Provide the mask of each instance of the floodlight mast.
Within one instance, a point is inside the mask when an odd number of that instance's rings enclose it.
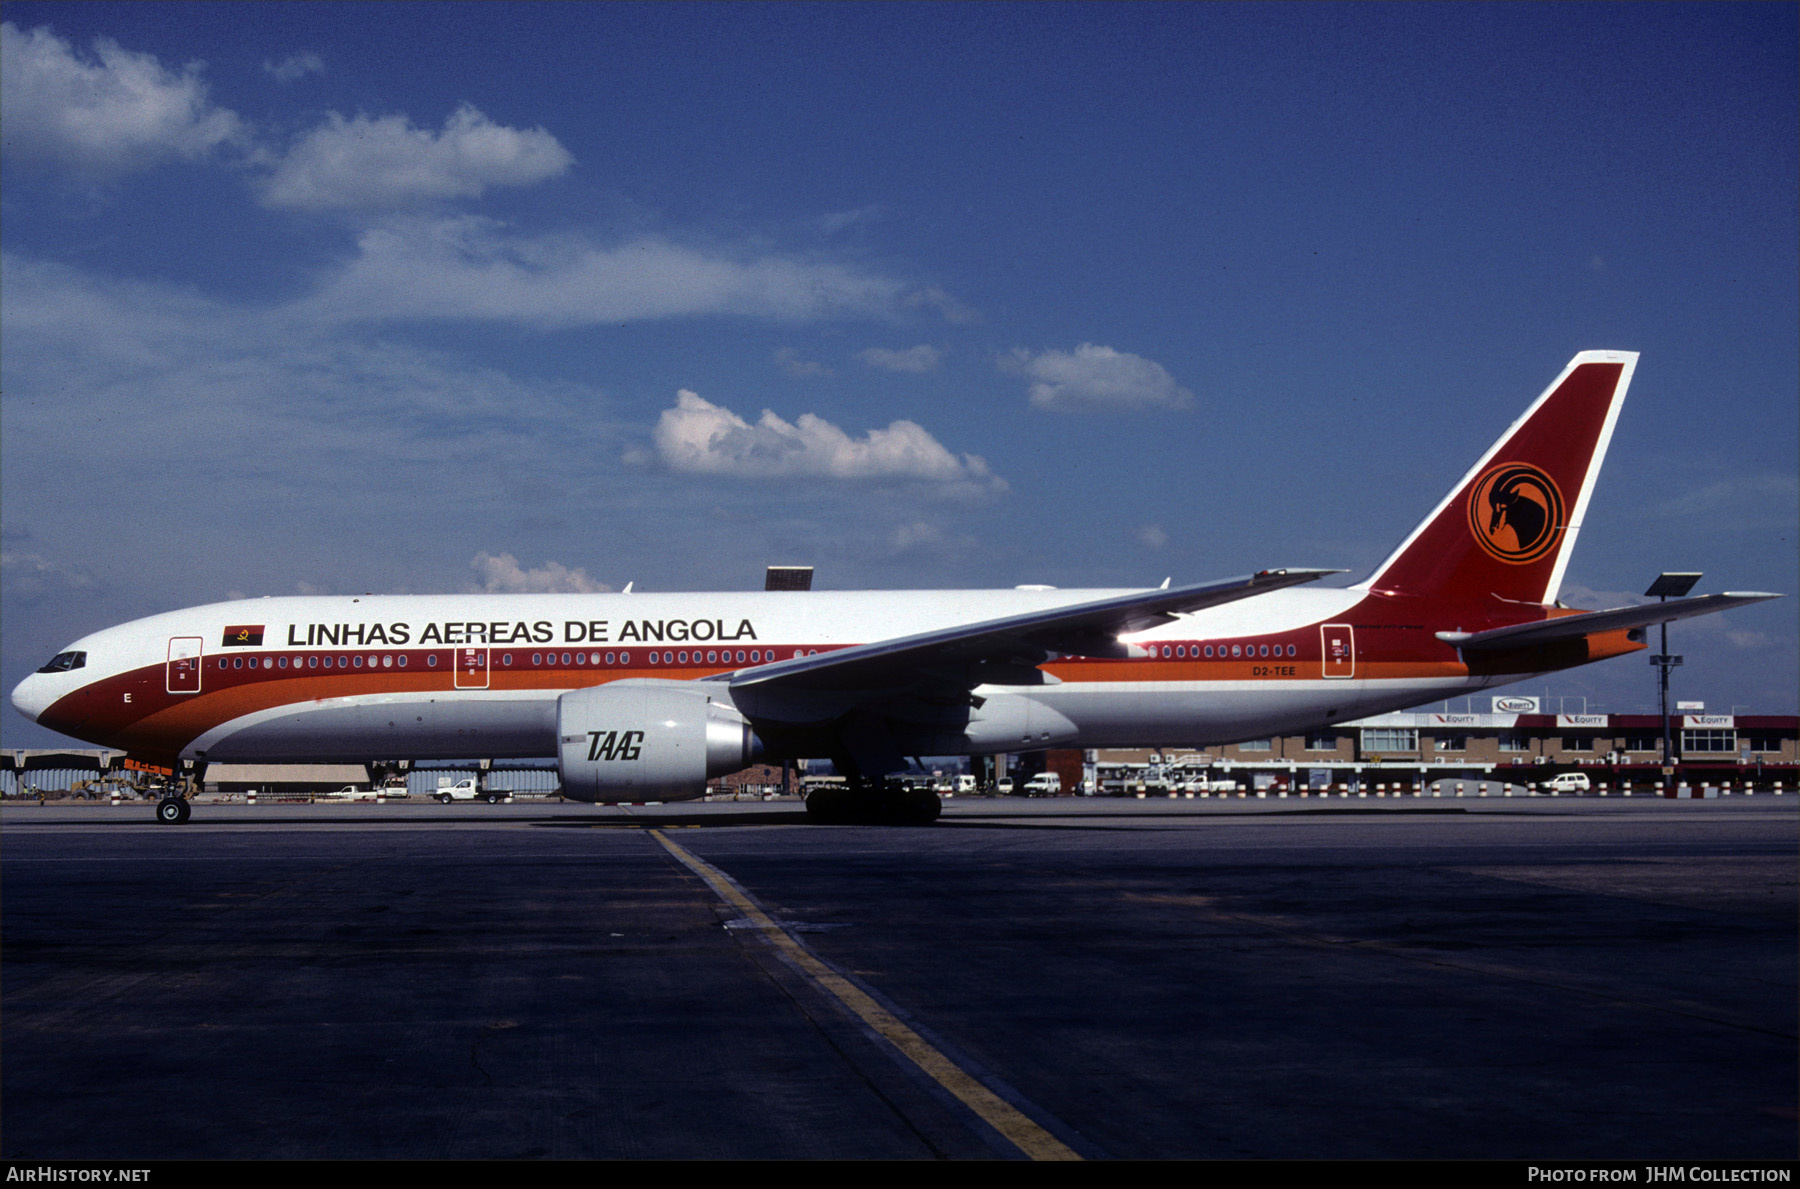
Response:
[[[1672,742],[1668,697],[1670,669],[1683,664],[1683,657],[1669,655],[1667,644],[1667,622],[1660,624],[1660,652],[1649,658],[1650,664],[1659,669],[1659,687],[1662,730],[1662,756],[1665,769],[1674,765],[1675,757]],[[1662,572],[1644,593],[1648,596],[1658,597],[1664,603],[1671,597],[1679,598],[1687,595],[1704,574],[1697,572]]]

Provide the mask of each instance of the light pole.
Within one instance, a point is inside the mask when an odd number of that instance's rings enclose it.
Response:
[[[1661,649],[1659,653],[1649,658],[1649,663],[1659,669],[1659,685],[1663,748],[1663,765],[1666,770],[1675,763],[1672,741],[1668,702],[1669,673],[1671,668],[1679,666],[1683,663],[1683,656],[1669,654],[1667,644],[1667,622],[1659,625]],[[1679,598],[1687,595],[1703,575],[1698,572],[1663,572],[1644,593],[1665,602],[1672,597]]]

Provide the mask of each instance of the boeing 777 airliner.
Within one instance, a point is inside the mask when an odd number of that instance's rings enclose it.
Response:
[[[12,691],[15,707],[44,726],[198,776],[208,762],[557,756],[565,796],[597,802],[699,797],[708,779],[766,760],[829,757],[852,778],[847,792],[808,801],[816,820],[932,820],[937,798],[901,792],[884,779],[912,756],[988,754],[1046,749],[1219,743],[1292,732],[1459,695],[1642,649],[1644,627],[1778,596],[1737,592],[1584,613],[1561,606],[1556,598],[1637,360],[1634,352],[1582,351],[1367,580],[1343,589],[1303,586],[1334,571],[1289,568],[1173,589],[460,595],[266,598],[173,611],[80,638]],[[180,791],[158,803],[159,820],[185,822],[189,806]]]

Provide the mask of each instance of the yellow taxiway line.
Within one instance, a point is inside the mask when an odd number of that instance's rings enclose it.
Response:
[[[925,1073],[1032,1160],[1081,1160],[1080,1156],[964,1070],[844,976],[835,971],[779,925],[724,874],[668,838],[660,829],[649,832],[670,854],[701,878],[720,898],[744,915],[783,953],[818,986],[830,994]]]

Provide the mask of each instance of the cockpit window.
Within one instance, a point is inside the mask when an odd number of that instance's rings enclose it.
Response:
[[[41,673],[63,672],[83,668],[86,662],[86,653],[82,651],[69,651],[58,654],[37,671]]]

